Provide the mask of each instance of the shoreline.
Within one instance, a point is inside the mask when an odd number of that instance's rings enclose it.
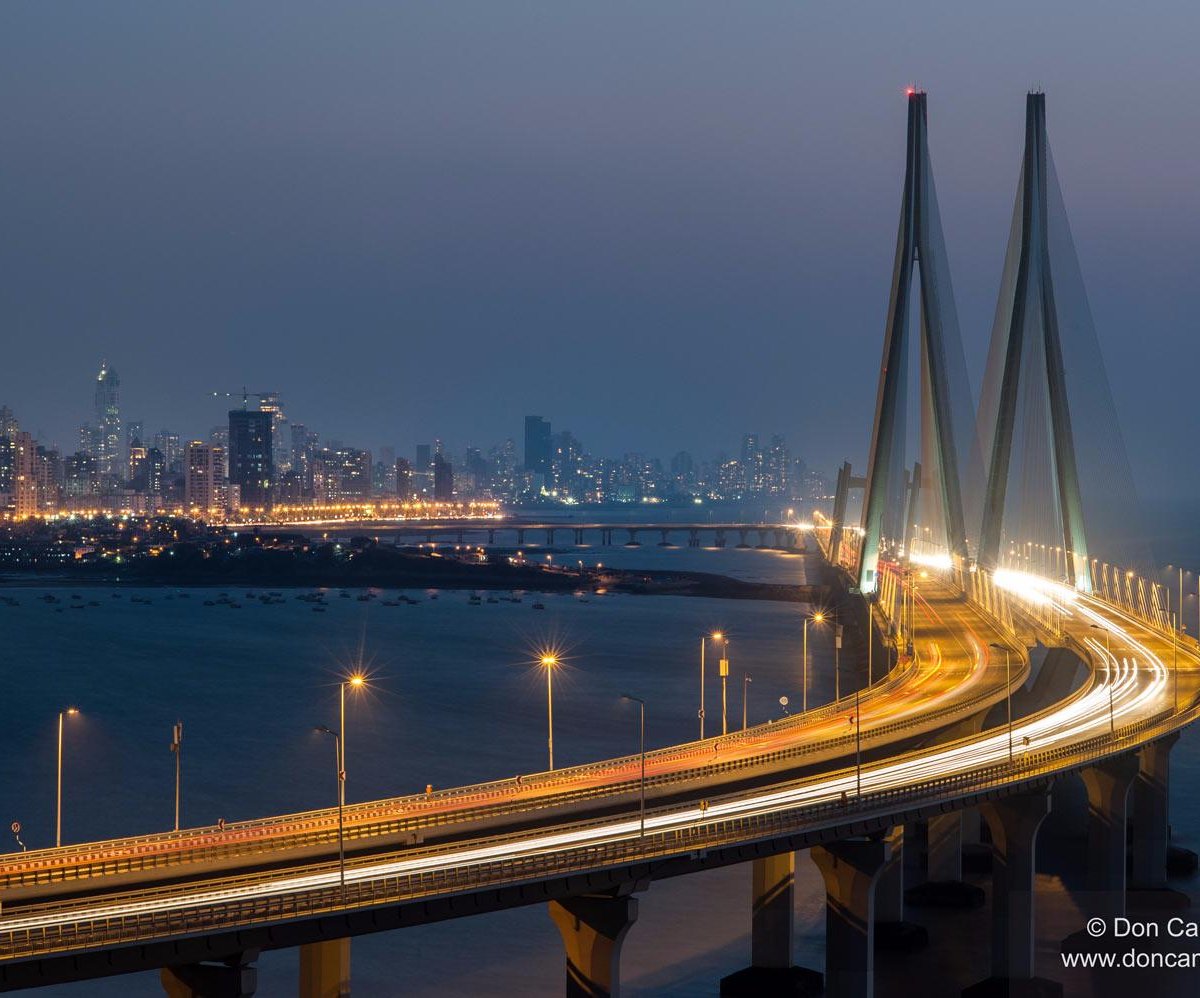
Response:
[[[346,570],[347,566],[313,566],[287,573],[255,571],[259,566],[241,566],[229,571],[197,571],[187,568],[171,572],[113,571],[83,571],[76,573],[12,573],[0,577],[0,590],[13,588],[48,589],[116,587],[127,588],[186,588],[211,589],[234,586],[273,589],[434,589],[452,591],[512,591],[562,593],[607,591],[635,595],[663,595],[805,603],[820,602],[828,591],[827,585],[751,582],[713,573],[651,569],[606,569],[601,572],[566,573],[534,567],[486,565],[476,566],[451,562],[440,564],[434,569]]]

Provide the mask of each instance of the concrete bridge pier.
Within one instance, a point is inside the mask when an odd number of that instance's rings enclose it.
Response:
[[[1133,790],[1133,859],[1130,887],[1137,890],[1166,890],[1166,871],[1169,829],[1168,822],[1169,755],[1179,736],[1177,732],[1162,739],[1143,746],[1138,753],[1139,771]]]
[[[305,944],[299,947],[299,998],[347,998],[350,994],[350,937]]]
[[[575,546],[582,546],[584,542],[584,530],[580,528],[576,528],[574,531],[574,542]]]
[[[1091,906],[1097,913],[1124,914],[1125,907],[1127,804],[1130,790],[1139,774],[1139,760],[1135,754],[1127,754],[1099,762],[1080,771],[1088,801],[1088,890],[1092,893]]]
[[[689,529],[688,547],[693,548],[699,548],[701,545],[698,529]]]
[[[659,547],[672,547],[674,546],[669,539],[669,529],[665,528],[660,530],[661,539],[659,543]]]
[[[766,995],[797,996],[818,995],[822,990],[822,976],[817,972],[794,966],[792,960],[794,920],[794,886],[796,854],[791,851],[753,860],[751,882],[751,965],[721,980],[720,991],[721,998],[759,998]]]
[[[259,955],[258,950],[248,950],[228,957],[218,962],[208,962],[161,968],[160,979],[167,998],[253,998],[257,988],[257,968],[253,965]]]
[[[620,994],[619,975],[620,951],[626,934],[637,919],[638,901],[632,894],[617,895],[587,895],[549,902],[549,914],[562,935],[566,956],[566,998],[615,998]]]
[[[487,542],[489,546],[494,545],[495,541],[495,530],[489,528],[487,532],[488,542]]]
[[[1049,787],[1045,789],[986,802],[980,808],[991,832],[993,861],[991,977],[965,989],[963,998],[986,998],[990,996],[1054,996],[1063,994],[1060,984],[1034,975],[1034,898],[1036,842],[1038,832],[1051,807]]]
[[[601,529],[601,544],[604,546],[611,546],[612,542],[612,529]]]
[[[830,998],[871,998],[874,993],[875,908],[876,885],[891,856],[891,844],[885,839],[848,839],[812,848],[811,855],[822,875],[826,889],[826,945],[825,994]]]
[[[718,548],[724,548],[726,545],[726,533],[723,529],[718,529],[715,532],[714,546]]]
[[[925,947],[928,942],[928,932],[924,927],[905,920],[905,825],[895,825],[885,836],[890,848],[890,855],[881,872],[875,891],[875,916],[876,948],[883,950],[911,952]]]
[[[516,530],[517,538],[517,543],[518,547],[525,546],[525,530],[522,528]]]
[[[640,542],[638,539],[638,531],[633,528],[627,528],[628,540],[625,546],[640,546]]]
[[[555,543],[555,539],[556,531],[549,527],[546,531],[546,542],[548,546],[553,546]]]

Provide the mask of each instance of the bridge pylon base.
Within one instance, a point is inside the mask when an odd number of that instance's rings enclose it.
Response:
[[[566,954],[566,974],[565,995],[569,998],[616,998],[619,994],[619,957],[625,936],[638,917],[638,902],[634,896],[587,895],[548,902],[549,913],[562,937]]]
[[[217,963],[200,963],[161,968],[160,979],[167,998],[253,998],[257,988],[257,968],[252,965],[258,956],[257,951],[247,951]]]
[[[792,965],[792,948],[794,925],[794,886],[796,853],[790,851],[754,859],[751,864],[751,965],[720,980],[721,998],[758,998],[762,996],[778,996],[782,998],[806,998],[824,993],[824,979],[822,973]]]

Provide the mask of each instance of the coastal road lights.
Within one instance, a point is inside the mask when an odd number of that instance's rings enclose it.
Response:
[[[818,625],[823,623],[826,618],[823,611],[817,611],[810,616],[805,617],[803,625],[803,653],[802,676],[802,713],[807,711],[809,665],[808,642],[808,625],[810,621]]]
[[[552,679],[554,670],[558,664],[558,657],[553,654],[544,654],[539,661],[546,673],[547,690],[548,747],[549,771],[554,771],[553,719],[553,688]]]
[[[1106,656],[1106,673],[1108,681],[1110,708],[1110,736],[1115,738],[1115,712],[1113,666],[1114,661],[1111,651],[1111,633],[1108,627],[1097,624],[1090,624],[1091,629],[1101,630],[1105,633]]]
[[[705,669],[706,641],[723,642],[726,636],[720,631],[715,631],[710,634],[701,636],[700,641],[700,696],[698,716],[699,720],[699,736],[702,741],[705,736]]]
[[[366,676],[361,673],[353,673],[342,680],[339,684],[339,721],[341,737],[341,756],[339,765],[340,777],[343,788],[342,796],[344,804],[344,789],[346,762],[346,746],[345,742],[346,726],[346,692],[348,687],[354,690],[361,690],[366,684]]]
[[[56,826],[56,836],[55,843],[56,847],[61,846],[62,792],[64,717],[69,716],[75,716],[79,714],[79,709],[74,706],[68,706],[58,713],[57,762]]]

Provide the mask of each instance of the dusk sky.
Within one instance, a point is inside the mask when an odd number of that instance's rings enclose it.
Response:
[[[121,373],[124,416],[196,437],[222,421],[225,407],[206,393],[242,387],[280,391],[287,414],[327,436],[370,448],[443,438],[452,450],[518,436],[526,412],[573,430],[594,453],[736,450],[742,432],[785,432],[793,449],[822,469],[867,454],[903,171],[906,84],[928,89],[931,147],[962,327],[974,383],[981,377],[1021,155],[1025,91],[1045,89],[1052,146],[1133,466],[1143,493],[1194,490],[1200,243],[1200,18],[1193,4],[666,2],[526,2],[183,4],[6,2],[0,10],[0,316],[6,344],[0,394],[30,430],[72,451],[102,357]]]

